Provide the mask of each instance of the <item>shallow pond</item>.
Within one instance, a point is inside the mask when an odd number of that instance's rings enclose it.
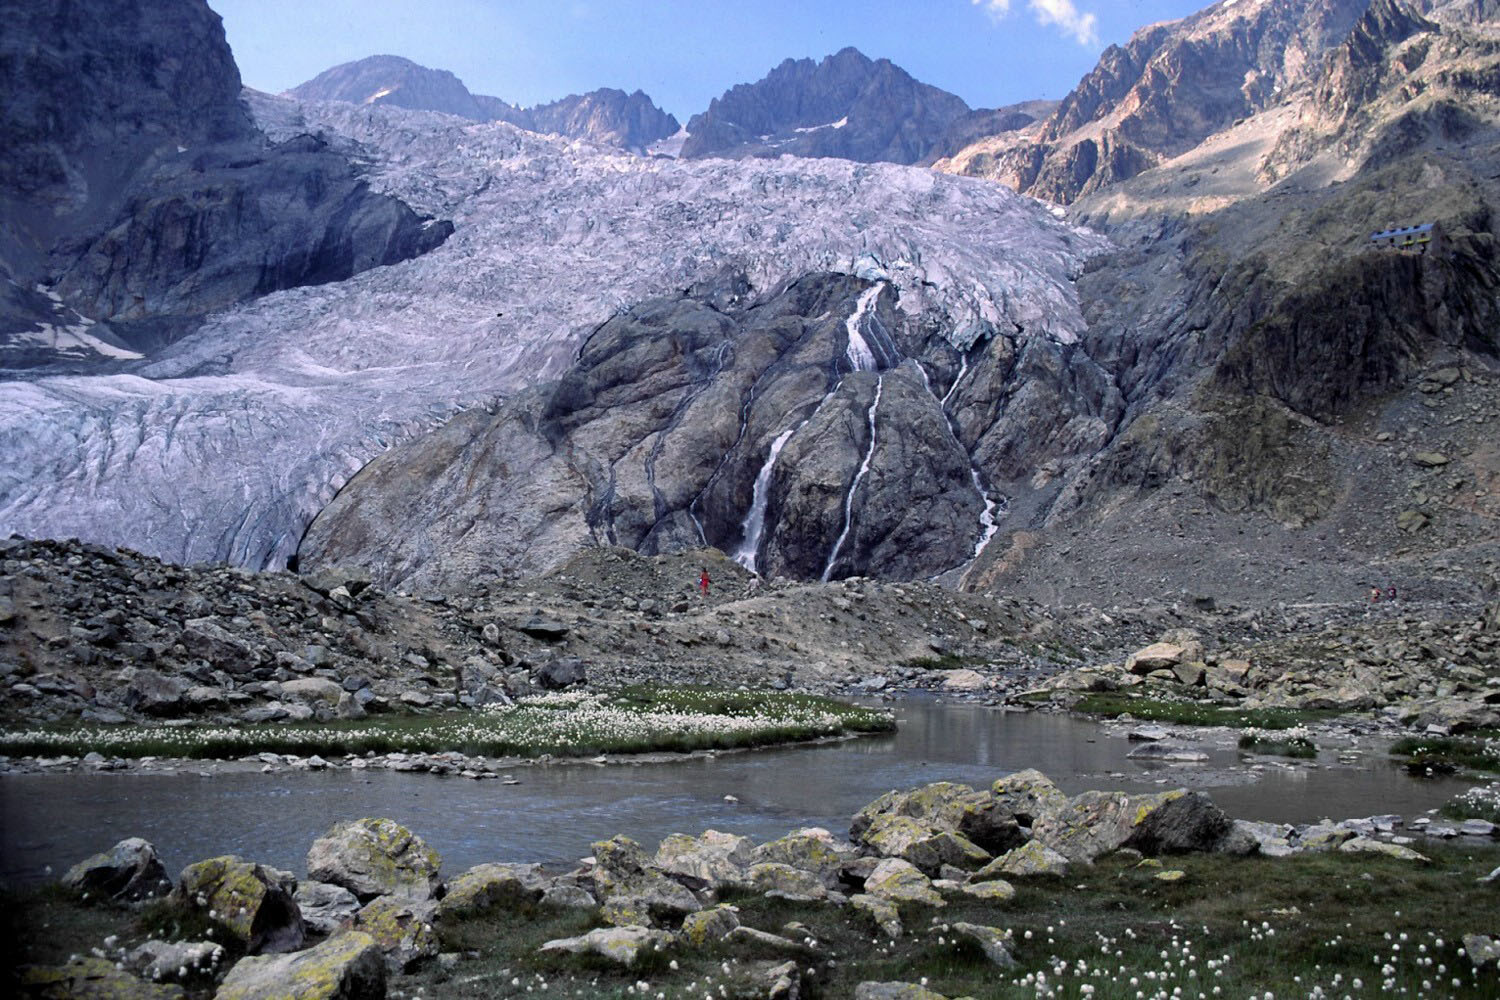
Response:
[[[1181,785],[1207,789],[1226,811],[1240,818],[1295,822],[1395,813],[1411,816],[1442,804],[1469,785],[1465,781],[1411,779],[1372,744],[1354,764],[1341,764],[1329,753],[1313,768],[1260,759],[1258,771],[1248,767],[1229,733],[1205,730],[1195,747],[1211,754],[1207,764],[1169,765],[1130,760],[1125,728],[1056,715],[1007,713],[981,707],[911,700],[895,704],[901,726],[895,735],[837,743],[636,765],[575,763],[516,767],[517,784],[364,770],[199,775],[215,765],[199,761],[181,773],[91,773],[0,777],[0,878],[9,885],[43,878],[128,836],[142,836],[156,844],[170,872],[203,857],[232,853],[301,873],[310,843],[340,819],[385,815],[406,824],[441,852],[449,874],[488,860],[568,863],[589,853],[590,842],[624,832],[652,848],[662,836],[716,828],[767,840],[808,824],[843,833],[853,813],[883,792],[946,779],[981,786],[1008,772],[1035,766],[1071,793],[1093,788],[1152,790]]]

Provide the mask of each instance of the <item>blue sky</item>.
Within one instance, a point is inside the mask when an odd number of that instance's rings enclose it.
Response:
[[[757,80],[784,58],[821,57],[851,44],[873,58],[888,57],[919,79],[956,93],[974,107],[992,107],[1034,98],[1061,98],[1095,63],[1104,46],[1125,41],[1140,26],[1185,15],[1207,5],[1208,0],[866,0],[858,3],[817,0],[436,0],[207,0],[221,16],[246,85],[278,93],[332,66],[374,54],[393,54],[456,73],[472,91],[527,106],[603,86],[645,90],[660,105],[684,121],[733,84]]]

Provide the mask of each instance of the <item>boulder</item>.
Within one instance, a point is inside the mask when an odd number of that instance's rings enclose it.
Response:
[[[619,927],[648,925],[654,920],[673,921],[702,908],[702,904],[692,892],[650,863],[640,845],[623,835],[593,844],[595,863],[593,875],[597,893],[602,903],[605,920]]]
[[[592,953],[627,967],[633,966],[642,953],[662,950],[672,942],[672,934],[638,925],[594,929],[579,937],[551,940],[541,946],[541,951],[563,951],[576,954]]]
[[[236,676],[245,676],[260,665],[259,652],[252,646],[227,631],[214,619],[207,617],[188,620],[179,640],[191,656],[207,660],[212,667]]]
[[[1032,826],[1038,818],[1055,809],[1066,806],[1068,799],[1047,776],[1034,769],[1027,769],[999,779],[992,784],[991,793],[998,811],[1013,817],[1019,825]],[[983,846],[988,846],[977,840]]]
[[[124,961],[125,966],[145,979],[154,982],[182,982],[197,979],[207,979],[215,977],[226,952],[221,945],[213,942],[172,942],[148,940],[131,952]]]
[[[865,893],[897,903],[913,903],[937,907],[945,905],[941,897],[933,887],[929,879],[910,863],[896,858],[888,858],[881,861],[865,881]]]
[[[1377,854],[1396,859],[1430,864],[1430,859],[1414,850],[1400,845],[1385,842],[1368,837],[1356,836],[1340,844],[1337,849],[1340,853],[1368,853]]]
[[[1016,896],[1016,889],[1010,883],[1000,879],[964,883],[960,888],[960,892],[969,897],[986,902],[1008,902]]]
[[[883,982],[868,981],[857,984],[853,1000],[949,1000],[945,995],[937,993],[919,985],[901,982]]]
[[[863,914],[892,939],[900,938],[904,931],[896,905],[887,899],[867,894],[857,894],[850,897],[850,903],[855,911]]]
[[[151,670],[137,669],[122,694],[122,703],[129,710],[146,715],[159,716],[173,716],[189,708],[185,698],[189,685],[180,678],[167,676]]]
[[[393,895],[383,895],[369,902],[360,910],[356,920],[356,928],[370,936],[379,949],[390,974],[399,974],[410,970],[424,959],[437,955],[439,951],[439,941],[432,924],[437,908],[436,901]]]
[[[116,900],[136,901],[165,894],[172,888],[167,874],[152,844],[140,838],[129,838],[118,843],[107,852],[95,855],[76,864],[63,876],[62,883],[70,889]]]
[[[726,905],[720,905],[715,907],[687,915],[684,919],[678,936],[680,941],[693,947],[700,947],[708,942],[722,940],[741,924],[734,909]]]
[[[433,898],[439,887],[440,856],[412,832],[390,819],[366,818],[338,823],[328,834],[313,843],[306,858],[309,878],[344,886],[365,902],[381,894],[397,894],[418,899]]]
[[[1183,789],[1147,795],[1129,795],[1117,792],[1088,791],[1069,800],[1066,808],[1055,810],[1037,820],[1033,827],[1033,838],[1075,862],[1089,862],[1120,847],[1132,847],[1148,855],[1215,849],[1232,828],[1232,820],[1205,795]]]
[[[300,911],[305,926],[319,934],[332,934],[340,929],[351,925],[360,908],[358,898],[345,887],[312,880],[302,880],[298,884],[293,897]]]
[[[753,863],[754,844],[747,837],[708,830],[696,838],[681,834],[671,834],[660,843],[654,859],[654,864],[665,872],[697,879],[710,886],[716,887],[742,879],[746,868]]]
[[[27,966],[19,969],[20,996],[45,1000],[183,1000],[187,996],[181,986],[148,983],[127,972],[117,969],[109,959],[94,957],[79,957],[62,966]]]
[[[1482,969],[1491,965],[1500,966],[1500,941],[1488,935],[1472,934],[1463,936],[1464,951],[1476,969]]]
[[[997,802],[993,793],[976,790],[966,785],[949,782],[937,782],[906,792],[889,792],[860,810],[851,821],[851,835],[858,843],[867,843],[866,836],[879,816],[909,817],[925,825],[929,835],[942,831],[957,833],[989,853],[1005,850],[1024,841],[1012,810]]]
[[[952,925],[953,932],[974,942],[982,949],[990,962],[998,967],[1007,969],[1014,968],[1018,965],[1010,950],[1013,938],[1011,931],[988,926],[959,922]]]
[[[815,873],[777,862],[763,862],[751,866],[747,873],[748,882],[758,891],[769,894],[773,893],[790,898],[804,900],[826,898],[829,886]]]
[[[560,622],[550,620],[539,617],[533,617],[517,627],[524,634],[546,641],[559,641],[565,638],[569,632],[568,626]]]
[[[1205,762],[1210,758],[1207,753],[1181,745],[1164,742],[1145,743],[1127,754],[1127,759],[1146,760],[1154,760],[1168,762]]]
[[[1310,826],[1299,831],[1296,838],[1296,846],[1299,850],[1314,851],[1327,851],[1334,850],[1357,835],[1354,831],[1338,825],[1324,823]]]
[[[436,913],[437,919],[452,919],[476,915],[500,904],[510,905],[541,900],[551,883],[538,864],[490,864],[475,866],[451,880]]]
[[[559,908],[591,908],[597,906],[598,902],[590,892],[578,885],[562,883],[552,885],[544,892],[540,901],[542,905]]]
[[[535,683],[547,690],[559,690],[578,685],[587,683],[587,673],[583,661],[575,657],[562,657],[547,662],[537,667],[532,676]]]
[[[295,884],[287,874],[229,855],[201,861],[186,867],[180,876],[173,898],[180,904],[206,913],[233,934],[251,954],[293,951],[303,946],[305,935],[302,917],[292,894]]]
[[[968,692],[981,691],[987,689],[990,681],[983,675],[971,669],[956,669],[942,672],[943,676],[941,686],[944,690],[960,692]]]
[[[385,1000],[386,964],[378,947],[370,935],[357,931],[344,931],[312,948],[291,954],[243,959],[232,968],[215,995],[214,1000]]]
[[[1019,877],[1042,876],[1061,876],[1066,874],[1069,862],[1067,858],[1037,840],[1033,840],[996,859],[972,876],[971,881],[976,883],[1004,876]]]
[[[1183,646],[1167,642],[1158,642],[1132,653],[1127,657],[1125,668],[1128,672],[1139,675],[1146,675],[1156,670],[1170,669],[1184,660],[1186,651]]]
[[[936,876],[944,864],[967,869],[978,868],[990,860],[990,854],[961,835],[947,830],[937,830],[923,822],[908,816],[885,814],[876,817],[861,839],[866,847],[882,857],[898,857],[908,861],[930,876]]]
[[[349,694],[343,690],[341,685],[329,679],[320,677],[306,677],[283,682],[281,686],[282,697],[306,703],[322,703],[336,708],[341,702],[350,698]]]
[[[829,831],[819,828],[807,828],[754,848],[751,859],[756,863],[767,862],[781,863],[812,874],[821,880],[827,888],[838,888],[843,864],[854,853],[850,845],[837,845]]]

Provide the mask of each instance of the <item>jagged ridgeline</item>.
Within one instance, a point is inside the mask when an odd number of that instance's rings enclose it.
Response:
[[[713,545],[763,573],[813,580],[868,574],[905,580],[964,569],[994,534],[996,505],[1006,502],[1002,487],[980,475],[980,463],[1014,474],[1030,448],[1055,446],[1055,432],[1073,418],[1093,419],[1101,437],[1118,397],[1051,394],[1057,406],[1047,419],[1024,405],[1008,416],[1002,394],[1018,364],[1052,355],[1040,368],[1067,370],[1063,346],[1004,334],[956,348],[943,329],[914,320],[896,307],[896,290],[888,281],[817,272],[752,306],[743,277],[730,278],[625,310],[593,332],[562,379],[503,403],[495,413],[468,411],[431,435],[382,455],[361,472],[314,522],[299,550],[305,564],[369,563],[389,576],[442,584],[501,566],[540,570],[584,544],[619,544],[648,554]]]

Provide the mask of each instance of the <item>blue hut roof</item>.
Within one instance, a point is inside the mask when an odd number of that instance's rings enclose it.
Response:
[[[1434,229],[1435,223],[1427,223],[1405,227],[1401,227],[1376,232],[1371,235],[1371,240],[1429,233]]]

